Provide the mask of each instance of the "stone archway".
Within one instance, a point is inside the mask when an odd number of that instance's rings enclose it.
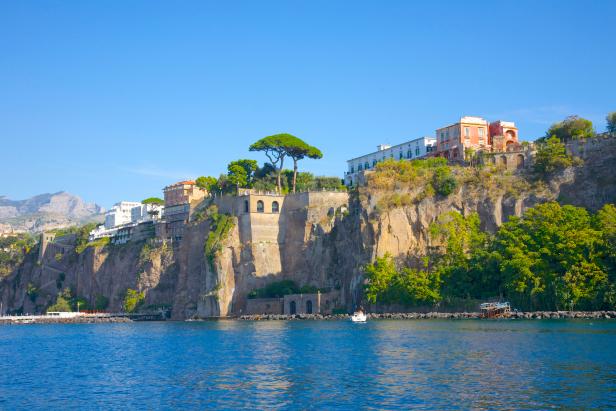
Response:
[[[504,166],[506,169],[507,165],[507,157],[504,155],[503,154],[500,158],[500,164]]]
[[[296,303],[295,301],[291,301],[289,305],[289,313],[292,315],[296,314],[297,310]]]

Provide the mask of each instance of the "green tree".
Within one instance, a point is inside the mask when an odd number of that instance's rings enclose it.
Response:
[[[603,265],[610,276],[611,281],[616,282],[616,207],[612,204],[605,204],[596,214],[594,218],[594,228],[602,233],[603,244],[601,260]]]
[[[215,187],[217,183],[217,179],[213,177],[209,176],[200,176],[202,177],[198,177],[195,181],[196,186],[200,188],[208,191],[208,193],[215,191]]]
[[[585,209],[567,205],[561,207],[557,202],[550,202],[528,209],[522,218],[513,217],[501,226],[495,237],[492,250],[499,256],[500,267],[508,293],[521,304],[529,308],[540,307],[554,309],[570,305],[571,297],[562,293],[563,285],[568,282],[575,283],[580,276],[580,270],[588,271],[590,264],[595,262],[600,253],[602,244],[601,233],[592,227],[589,214]],[[564,277],[569,272],[569,278]]]
[[[565,145],[562,142],[556,135],[554,135],[538,145],[538,147],[534,162],[534,171],[540,175],[548,175],[572,165],[572,160],[571,156],[567,154]]]
[[[321,151],[317,148],[309,145],[299,138],[295,138],[295,141],[292,141],[287,147],[287,151],[289,156],[293,159],[294,165],[293,171],[292,190],[294,194],[296,191],[296,185],[298,170],[298,161],[299,161],[305,158],[318,159],[322,158],[323,155]]]
[[[139,292],[136,290],[128,288],[130,289],[127,289],[123,303],[123,308],[124,312],[131,313],[136,311],[138,307],[142,304],[145,298],[145,292]]]
[[[387,254],[377,259],[371,264],[365,265],[364,270],[367,281],[364,290],[366,299],[372,303],[414,305],[433,304],[441,300],[440,290],[441,282],[438,273],[431,273],[427,271],[404,268],[398,271],[391,255]]]
[[[562,141],[567,141],[577,139],[590,138],[594,136],[595,132],[591,121],[580,117],[576,115],[565,118],[562,122],[553,124],[548,130],[545,137],[546,139],[552,136],[556,136]]]
[[[392,257],[389,253],[382,257],[377,257],[375,261],[371,264],[366,265],[364,268],[365,275],[368,282],[365,286],[365,295],[367,300],[372,303],[376,303],[386,292],[394,281],[398,274]]]
[[[250,151],[260,151],[264,152],[276,170],[277,176],[277,189],[280,194],[282,191],[282,181],[281,176],[283,171],[284,161],[286,157],[291,157],[294,162],[294,170],[297,171],[297,161],[305,157],[316,158],[321,158],[322,154],[317,148],[310,146],[302,140],[290,134],[284,133],[262,138],[250,146]]]
[[[143,200],[142,201],[143,204],[147,204],[164,205],[164,200],[160,198],[156,197],[150,197]]]
[[[561,278],[558,279],[556,288],[559,303],[572,311],[578,304],[582,302],[585,308],[589,308],[596,307],[600,304],[599,297],[608,285],[608,281],[607,274],[597,265],[593,262],[582,261],[570,267]]]
[[[616,111],[608,114],[606,118],[607,124],[607,131],[612,134],[616,134]]]
[[[254,174],[258,167],[256,160],[242,159],[229,163],[227,167],[228,171],[228,182],[236,187],[236,191],[239,195],[239,188],[252,187],[254,179]]]

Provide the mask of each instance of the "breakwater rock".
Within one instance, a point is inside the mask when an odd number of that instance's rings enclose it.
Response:
[[[512,312],[507,319],[616,319],[616,311],[538,311],[536,312]],[[367,317],[372,320],[381,319],[406,320],[435,319],[482,319],[480,312],[464,312],[456,313],[434,312],[427,313],[368,313]],[[292,315],[270,314],[262,315],[244,315],[235,318],[239,320],[252,321],[299,320],[348,320],[349,316],[345,314],[328,315],[316,314],[298,314]]]

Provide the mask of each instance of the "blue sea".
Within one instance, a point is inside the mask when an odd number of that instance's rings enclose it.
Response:
[[[144,409],[425,409],[438,410],[461,409],[616,409],[616,321],[578,321],[568,320],[523,321],[435,320],[399,321],[385,320],[356,324],[345,321],[291,321],[247,322],[223,321],[161,323],[0,326],[0,410],[31,409]]]

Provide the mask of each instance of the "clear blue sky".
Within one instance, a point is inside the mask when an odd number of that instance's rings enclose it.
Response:
[[[118,200],[139,200],[152,195],[162,196],[162,186],[187,177],[221,174],[230,160],[248,157],[263,161],[265,157],[247,150],[250,143],[268,134],[290,132],[321,148],[325,156],[321,161],[306,160],[300,167],[318,174],[342,176],[346,159],[372,151],[378,143],[394,143],[434,133],[435,128],[453,122],[463,114],[516,121],[523,139],[533,139],[543,134],[549,124],[573,113],[592,119],[598,130],[604,130],[606,112],[616,110],[616,1],[491,1],[479,2],[345,1],[123,1],[47,1],[3,0],[0,5],[0,193],[18,200],[42,192],[68,191],[107,207]]]

